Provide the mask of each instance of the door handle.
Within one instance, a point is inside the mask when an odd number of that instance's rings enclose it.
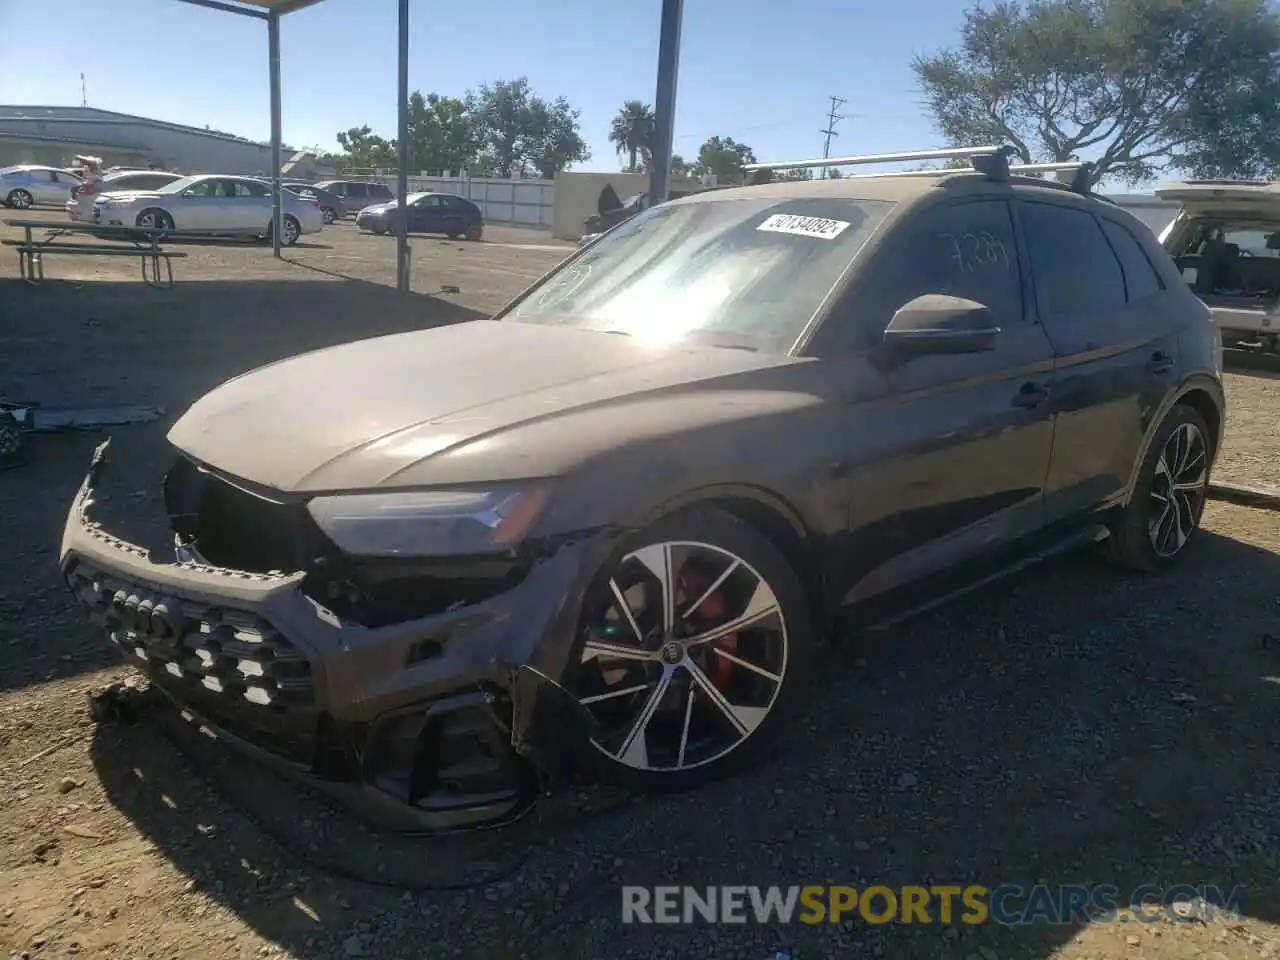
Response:
[[[1152,355],[1147,364],[1147,368],[1149,372],[1159,374],[1167,373],[1173,369],[1174,365],[1174,359],[1163,351],[1158,351]]]
[[[1028,382],[1023,384],[1019,391],[1012,400],[1012,404],[1016,407],[1027,408],[1033,408],[1042,404],[1048,399],[1049,393],[1048,388],[1032,382]]]

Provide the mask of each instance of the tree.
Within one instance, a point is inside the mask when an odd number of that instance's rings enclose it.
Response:
[[[476,153],[474,126],[463,101],[434,93],[425,95],[415,90],[410,96],[408,106],[410,169],[421,171],[461,171],[470,165]]]
[[[354,127],[337,134],[336,138],[346,154],[346,163],[348,168],[383,168],[394,167],[397,163],[395,143],[373,134],[369,126],[365,125],[358,128]]]
[[[581,112],[572,108],[566,98],[560,97],[549,103],[533,96],[529,106],[529,121],[520,145],[522,157],[545,179],[552,179],[572,164],[583,162],[590,158],[590,152],[580,133],[579,118]]]
[[[965,15],[959,47],[916,58],[913,65],[938,129],[957,145],[1011,144],[1023,162],[1059,162],[1096,155],[1095,182],[1108,174],[1133,184],[1149,178],[1165,163],[1200,176],[1257,176],[1273,170],[1280,157],[1280,19],[1265,0],[1030,0],[999,0],[990,6],[971,8]]]
[[[687,177],[692,176],[692,165],[679,154],[673,154],[671,158],[669,172],[670,176]]]
[[[776,179],[779,181],[808,181],[813,179],[813,173],[812,169],[806,168],[800,168],[777,172]]]
[[[756,163],[756,158],[751,148],[728,137],[712,136],[701,145],[693,170],[696,175],[715,175],[720,182],[731,182],[739,179],[743,176],[742,165]]]
[[[614,144],[618,155],[628,155],[627,172],[635,172],[648,165],[652,156],[653,139],[655,134],[654,116],[651,106],[637,100],[629,100],[624,103],[611,123],[610,142]]]
[[[523,144],[527,139],[531,123],[530,86],[526,76],[509,81],[501,80],[481,86],[478,91],[468,93],[465,101],[478,133],[478,150],[477,163],[482,172],[503,177],[512,176],[523,164]]]
[[[547,102],[533,92],[526,76],[507,81],[500,80],[467,94],[465,103],[474,128],[477,148],[476,165],[480,171],[504,177],[533,168],[542,176],[550,178],[573,163],[585,161],[591,155],[580,133],[579,114],[563,96]]]

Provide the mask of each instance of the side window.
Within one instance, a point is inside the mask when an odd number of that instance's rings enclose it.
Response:
[[[1045,320],[1073,318],[1111,309],[1126,303],[1125,281],[1120,263],[1097,220],[1088,212],[1058,205],[1027,201],[1020,205],[1039,305]]]
[[[1005,200],[980,200],[954,203],[929,209],[901,227],[901,232],[868,267],[873,277],[865,292],[865,333],[869,342],[877,342],[896,311],[911,300],[930,293],[968,298],[989,307],[998,326],[1008,327],[1022,322],[1024,313],[1021,278],[1011,212]]]
[[[346,185],[341,183],[334,183],[325,188],[330,192],[339,197],[343,197],[347,196]]]
[[[366,198],[370,195],[366,184],[360,183],[350,183],[346,185],[346,196],[355,199]]]
[[[1127,228],[1116,222],[1103,218],[1101,222],[1104,232],[1121,264],[1129,302],[1135,302],[1157,293],[1164,289],[1162,281],[1139,242]]]
[[[389,200],[393,198],[391,190],[384,185],[378,184],[370,184],[368,187],[370,196],[375,199],[380,200]]]
[[[271,195],[271,190],[264,184],[248,181],[234,181],[236,197],[266,197]]]
[[[58,183],[59,181],[57,171],[47,170],[45,171],[41,171],[40,176],[36,179],[49,182]]]
[[[194,197],[207,198],[216,196],[216,189],[219,182],[211,179],[198,182],[184,192],[189,195]]]

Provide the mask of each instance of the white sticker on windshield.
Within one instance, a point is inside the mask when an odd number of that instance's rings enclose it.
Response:
[[[784,233],[788,234],[826,239],[833,239],[850,226],[849,222],[838,220],[806,216],[783,214],[776,214],[770,216],[756,228],[760,231]]]

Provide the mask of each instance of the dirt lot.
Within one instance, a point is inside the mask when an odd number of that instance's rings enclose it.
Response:
[[[1280,734],[1280,514],[1211,503],[1201,543],[1177,572],[1155,581],[1123,576],[1085,556],[1054,563],[886,633],[854,637],[831,655],[830,676],[764,768],[697,794],[632,803],[591,791],[552,799],[515,827],[465,839],[426,841],[372,835],[326,803],[175,729],[158,713],[135,723],[91,724],[84,693],[125,671],[75,607],[55,571],[58,531],[96,436],[43,437],[36,464],[0,475],[0,942],[17,956],[130,958],[259,957],[701,958],[765,960],[783,943],[799,957],[1212,958],[1280,957]],[[191,247],[174,292],[148,291],[115,261],[49,262],[46,289],[21,286],[10,254],[0,261],[0,387],[56,405],[154,403],[172,411],[160,423],[115,431],[111,512],[136,518],[159,515],[157,481],[167,463],[162,434],[174,412],[220,380],[253,365],[323,344],[459,320],[493,310],[564,253],[540,235],[494,229],[484,245],[414,239],[414,297],[391,291],[393,243],[339,226],[276,262],[265,249],[243,245]],[[846,925],[834,927],[638,927],[619,924],[620,884],[1031,883],[1202,884],[1245,888],[1241,924],[1167,923],[1024,929]],[[1261,371],[1228,376],[1231,418],[1218,478],[1280,484],[1280,378]]]

